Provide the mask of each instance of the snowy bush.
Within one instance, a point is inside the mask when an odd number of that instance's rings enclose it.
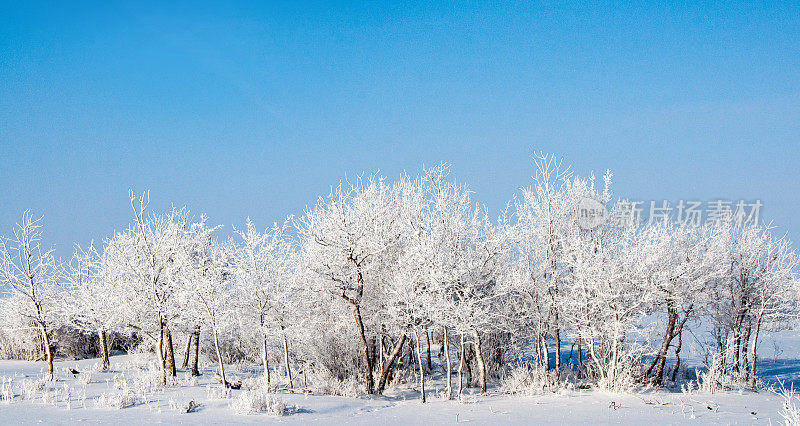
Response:
[[[287,409],[285,403],[278,398],[268,394],[262,390],[249,390],[241,392],[231,403],[230,406],[236,414],[245,415],[264,413],[276,416],[282,416],[286,414]]]
[[[323,368],[315,369],[308,373],[307,377],[309,382],[309,386],[317,393],[326,395],[352,397],[358,397],[362,392],[362,386],[354,377],[348,377],[343,380],[336,377],[327,370]]]
[[[502,392],[509,394],[526,395],[524,396],[538,395],[548,391],[556,392],[562,386],[558,379],[558,375],[552,371],[548,372],[540,365],[533,366],[525,364],[515,366],[509,369],[500,380],[500,388]]]
[[[721,363],[716,355],[706,370],[695,370],[696,378],[694,387],[697,391],[705,393],[714,393],[721,390],[744,389],[751,387],[752,382],[747,379],[743,374],[724,370]],[[759,380],[755,381],[756,388],[760,387],[763,383]],[[685,389],[691,390],[693,385],[687,384]]]
[[[122,409],[130,407],[136,404],[140,398],[127,384],[127,382],[123,382],[123,384],[119,390],[101,394],[96,403],[97,408],[105,408]]]
[[[177,402],[173,397],[170,397],[169,404],[170,410],[175,411],[181,413],[190,413],[194,412],[199,409],[201,405],[194,401],[195,400],[190,400],[186,402],[182,403]]]
[[[12,403],[14,398],[13,387],[13,379],[4,376],[0,378],[0,402],[6,404]]]
[[[206,385],[206,394],[208,399],[227,399],[230,394],[230,389],[225,387],[221,385],[212,385],[208,384],[210,385]]]
[[[179,383],[182,386],[186,386],[190,387],[197,386],[198,382],[197,377],[193,376],[190,372],[185,372],[182,379]]]
[[[614,368],[607,374],[603,376],[598,380],[597,385],[599,388],[616,392],[630,392],[642,386],[642,373],[640,364],[630,357],[621,357]]]
[[[29,379],[23,379],[21,385],[22,383],[22,395],[23,399],[28,400],[33,400],[37,398],[40,393],[44,393],[48,388],[49,381],[45,378],[40,378],[31,380]]]
[[[80,384],[85,385],[92,383],[92,374],[88,372],[81,374],[78,376],[76,381]]]
[[[787,390],[781,383],[781,387],[778,391],[778,393],[783,399],[782,410],[780,413],[785,426],[800,426],[800,396],[798,396],[793,386]]]
[[[132,381],[132,389],[136,392],[143,395],[151,393],[163,388],[161,372],[155,365],[151,364],[147,368],[136,371]]]

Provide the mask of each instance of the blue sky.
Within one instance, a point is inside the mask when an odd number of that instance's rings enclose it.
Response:
[[[379,170],[390,177],[444,161],[451,163],[455,177],[470,184],[478,199],[496,213],[532,175],[531,154],[538,149],[563,156],[579,174],[613,169],[616,195],[642,200],[761,199],[763,216],[796,241],[800,240],[798,175],[800,152],[800,6],[795,2],[625,6],[621,3],[580,6],[550,1],[501,6],[473,2],[433,3],[236,2],[222,6],[200,2],[3,3],[0,22],[0,234],[8,234],[25,207],[45,216],[46,244],[56,244],[59,255],[69,256],[72,244],[104,239],[131,221],[127,189],[151,190],[152,206],[161,211],[173,203],[208,214],[212,223],[241,224],[248,215],[262,226],[302,210],[346,174]]]

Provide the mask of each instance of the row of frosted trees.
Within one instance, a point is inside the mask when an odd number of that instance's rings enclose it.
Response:
[[[295,386],[292,370],[323,370],[341,380],[357,377],[366,393],[382,393],[401,368],[415,375],[424,397],[425,375],[431,373],[431,346],[436,342],[448,396],[473,383],[485,392],[489,381],[520,362],[544,371],[555,381],[570,375],[606,388],[621,388],[632,382],[660,384],[677,379],[685,334],[691,331],[710,358],[710,367],[755,386],[759,335],[796,324],[798,292],[797,256],[786,239],[773,236],[767,227],[722,219],[702,225],[678,224],[670,221],[622,226],[612,220],[623,203],[612,203],[610,172],[601,179],[575,177],[554,156],[538,155],[533,184],[522,189],[496,221],[474,202],[468,188],[449,179],[446,165],[432,168],[415,177],[403,176],[393,182],[377,175],[341,182],[302,214],[262,231],[249,220],[224,240],[216,227],[182,207],[158,215],[147,210],[147,197],[130,195],[134,221],[98,246],[78,249],[70,262],[60,263],[41,244],[41,223],[27,211],[12,236],[0,242],[0,279],[11,294],[3,300],[4,334],[19,332],[38,343],[53,375],[53,333],[66,327],[96,334],[104,369],[108,367],[108,335],[136,335],[156,353],[164,384],[176,375],[176,340],[186,341],[183,366],[196,373],[201,341],[206,342],[222,383],[230,387],[224,362],[237,357],[262,362],[265,380],[270,383],[270,360],[280,360],[286,387]],[[587,226],[577,216],[588,200],[610,211]]]

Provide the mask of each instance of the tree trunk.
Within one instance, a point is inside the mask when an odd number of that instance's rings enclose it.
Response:
[[[678,337],[677,335],[678,341],[677,346],[675,352],[676,360],[676,364],[672,374],[671,380],[674,382],[676,381],[681,362],[680,354],[682,347],[682,326],[680,331],[678,331]]]
[[[561,366],[561,344],[562,344],[560,336],[560,329],[556,328],[555,332],[556,348],[555,366],[556,374],[560,374]]]
[[[464,387],[463,372],[465,365],[465,343],[464,334],[462,333],[460,337],[459,363],[458,372],[459,384],[458,393],[457,397],[459,402],[463,402],[462,397],[463,389]]]
[[[426,330],[426,340],[427,346],[426,350],[427,362],[427,367],[429,371],[432,369],[431,355],[431,351],[430,349],[431,343],[430,334],[428,330]]]
[[[543,360],[543,366],[545,367],[545,371],[550,372],[549,351],[545,335],[541,335],[541,348]]]
[[[264,370],[263,374],[268,388],[271,386],[271,382],[268,359],[268,343],[265,335],[263,339],[262,356],[262,361],[264,366]]]
[[[192,334],[189,334],[187,339],[187,343],[184,355],[183,361],[181,365],[181,369],[185,369],[188,367],[189,359],[191,352]]]
[[[231,387],[226,378],[224,368],[224,364],[222,359],[218,341],[218,335],[216,329],[212,326],[212,330],[215,348],[216,353],[220,370],[220,374],[222,383],[225,388]]]
[[[724,373],[727,372],[727,356],[726,351],[728,335],[727,337],[727,331],[725,331],[720,327],[716,329],[716,334],[718,350],[718,362],[721,367],[721,371]]]
[[[742,302],[742,306],[740,309],[735,322],[733,331],[734,337],[733,359],[732,366],[732,371],[739,373],[739,368],[740,358],[742,330],[741,330],[746,314],[746,310],[744,306],[745,301],[743,297]]]
[[[194,343],[193,352],[191,372],[191,376],[199,376],[200,374],[198,367],[199,357],[199,345],[200,331],[200,327],[201,326],[197,325],[193,334]]]
[[[449,338],[448,331],[447,327],[444,327],[442,349],[444,350],[444,354],[446,367],[446,383],[445,393],[448,400],[451,398],[452,388],[452,380],[451,361],[449,347]]]
[[[172,338],[169,328],[165,328],[165,334],[166,356],[166,369],[168,373],[172,378],[176,377],[176,369]]]
[[[413,342],[409,342],[406,364],[409,368],[412,368],[415,362],[414,359],[414,351]]]
[[[668,321],[662,343],[657,356],[650,365],[645,375],[650,375],[654,367],[657,366],[654,381],[657,384],[661,384],[666,362],[666,355],[671,342],[675,335],[675,329],[677,322],[677,309],[670,305],[667,310],[668,312]]]
[[[159,366],[161,367],[161,379],[162,385],[166,385],[166,366],[164,354],[164,324],[163,319],[159,318],[159,328],[160,326],[159,338],[157,346],[156,351],[158,355]]]
[[[378,351],[377,340],[377,336],[374,336],[370,341],[370,355],[371,363],[373,366],[380,365],[379,362],[378,355],[379,357]]]
[[[421,341],[420,343],[421,337],[419,332],[415,330],[414,332],[417,348],[417,358],[419,378],[420,385],[421,399],[422,403],[426,403],[425,388],[424,371],[424,367],[422,362]]]
[[[751,387],[755,389],[757,382],[756,368],[757,364],[757,344],[759,336],[760,328],[762,322],[763,314],[763,309],[758,315],[755,331],[753,338],[751,353],[750,371],[750,375]]]
[[[288,381],[287,389],[293,390],[293,382],[290,364],[288,346],[288,341],[286,336],[284,332],[283,337],[284,359],[284,363]],[[280,328],[283,330],[283,327]]]
[[[99,346],[99,350],[100,354],[99,354],[102,360],[102,370],[109,370],[109,352],[107,344],[107,338],[105,329],[100,329],[98,332]]]
[[[352,304],[352,308],[357,330],[361,345],[364,364],[364,368],[366,391],[367,394],[374,394],[374,383],[372,375],[372,365],[367,341],[359,307],[357,304]]]
[[[398,340],[389,356],[387,361],[381,368],[381,374],[378,385],[377,394],[382,394],[388,381],[389,375],[393,364],[398,357],[402,349],[407,337],[403,332]]]
[[[46,361],[48,366],[48,370],[49,380],[54,381],[54,375],[53,354],[49,334],[48,334],[44,325],[40,325],[40,330],[43,341],[45,351]]]
[[[379,342],[378,347],[379,351],[378,364],[376,365],[380,366],[381,370],[381,374],[382,376],[385,360],[385,356],[384,339],[384,335],[382,332],[379,337]]]
[[[472,360],[473,356],[472,352],[472,346],[465,344],[464,349],[464,365],[466,372],[465,387],[471,387],[473,382],[472,367]]]
[[[748,376],[750,371],[749,366],[748,349],[752,327],[752,321],[749,317],[745,319],[746,323],[743,336],[742,343],[742,352],[741,356],[742,372],[744,373],[744,377],[746,381],[750,378]]]
[[[476,329],[472,331],[473,334],[477,364],[479,373],[480,389],[480,394],[485,394],[487,389],[487,375],[485,363],[483,355],[482,350],[481,342],[479,334]]]

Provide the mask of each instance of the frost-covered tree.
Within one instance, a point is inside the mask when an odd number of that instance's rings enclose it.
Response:
[[[206,219],[203,215],[200,221],[191,225],[186,233],[183,247],[175,261],[181,265],[179,274],[181,303],[194,323],[198,318],[210,332],[218,364],[220,380],[224,387],[231,387],[226,377],[223,358],[220,346],[220,334],[233,325],[232,290],[232,265],[236,249],[231,242],[219,243],[212,239],[212,234],[216,228],[210,228],[205,225]]]
[[[381,264],[381,258],[389,253],[398,240],[398,234],[396,229],[397,191],[381,177],[373,176],[367,179],[359,178],[354,182],[341,182],[324,198],[320,198],[315,206],[306,210],[305,214],[294,222],[301,239],[304,263],[315,275],[311,284],[317,286],[318,290],[327,292],[349,305],[353,315],[355,332],[360,345],[366,392],[372,394],[375,390],[373,375],[373,359],[364,322],[364,303],[381,279],[374,273]]]
[[[481,342],[485,334],[498,330],[501,300],[505,293],[501,292],[497,284],[507,247],[501,233],[492,225],[485,210],[472,202],[468,187],[447,180],[447,166],[441,165],[425,171],[417,184],[420,196],[414,197],[419,206],[405,217],[407,241],[404,246],[404,257],[399,264],[405,271],[403,280],[418,283],[415,288],[420,294],[416,296],[417,312],[422,312],[420,323],[427,325],[435,324],[444,330],[443,342],[446,359],[447,384],[446,393],[450,393],[449,331],[461,336],[459,371],[459,399],[463,388],[463,374],[466,352],[465,344],[469,338],[475,349],[481,392],[486,392],[487,371]]]
[[[236,301],[240,315],[241,327],[246,330],[256,330],[260,341],[265,380],[270,383],[268,356],[269,339],[280,338],[283,348],[284,367],[287,375],[287,385],[290,390],[293,386],[289,347],[289,334],[296,330],[297,316],[300,312],[301,300],[304,294],[298,284],[298,255],[292,243],[286,234],[287,225],[279,227],[277,223],[263,233],[258,231],[252,221],[248,217],[245,230],[236,230],[241,240],[234,263],[233,271],[237,294]]]
[[[41,338],[50,379],[53,380],[53,350],[51,340],[51,334],[61,317],[59,314],[60,288],[58,284],[59,274],[59,266],[53,255],[53,250],[41,247],[42,233],[41,218],[35,219],[29,209],[23,213],[21,220],[13,230],[13,237],[0,237],[0,284],[11,292],[11,304],[14,314],[31,324],[39,331]]]
[[[637,248],[641,253],[642,277],[647,285],[647,290],[654,303],[652,312],[658,314],[666,314],[664,332],[657,354],[646,371],[647,376],[654,372],[653,381],[659,385],[663,379],[668,349],[677,336],[679,343],[675,350],[677,361],[674,372],[677,372],[680,362],[681,334],[687,321],[703,308],[710,286],[725,273],[723,247],[719,244],[713,227],[702,227],[689,224],[677,224],[667,221],[652,224],[638,231]]]
[[[570,234],[578,232],[575,213],[581,202],[585,200],[603,205],[610,201],[610,190],[611,176],[608,172],[604,177],[605,187],[600,195],[594,189],[594,177],[587,180],[574,178],[570,168],[564,165],[562,160],[553,155],[539,153],[533,158],[536,169],[532,186],[522,188],[520,196],[513,201],[513,210],[516,222],[510,237],[516,247],[516,292],[528,306],[525,316],[531,329],[528,334],[535,340],[542,362],[546,369],[550,368],[547,337],[552,337],[556,346],[555,368],[559,370],[561,363],[561,344],[564,320],[561,313],[562,287],[570,270],[565,265],[565,240]]]
[[[165,214],[149,214],[146,210],[149,200],[146,195],[138,198],[130,193],[131,206],[134,212],[134,223],[127,229],[118,233],[106,243],[104,250],[104,274],[118,299],[118,307],[125,318],[125,326],[146,336],[156,343],[156,351],[162,372],[162,382],[166,383],[167,376],[175,377],[174,351],[170,326],[182,315],[181,306],[176,298],[181,292],[180,269],[182,265],[178,260],[186,240],[186,233],[191,224],[188,210],[173,208]]]
[[[755,384],[755,366],[757,359],[756,351],[760,332],[765,325],[771,328],[781,327],[797,308],[797,256],[786,237],[773,237],[770,227],[756,224],[736,224],[731,219],[717,222],[719,244],[724,246],[726,272],[711,290],[713,295],[709,304],[709,315],[717,328],[717,358],[723,369],[729,366],[733,373]]]
[[[105,275],[103,254],[98,253],[93,244],[86,250],[77,248],[71,261],[66,267],[68,290],[65,294],[65,308],[69,319],[72,325],[86,332],[97,333],[99,346],[98,350],[104,371],[109,368],[109,346],[108,335],[110,331],[123,329],[124,321],[117,308],[118,300],[110,281]]]

